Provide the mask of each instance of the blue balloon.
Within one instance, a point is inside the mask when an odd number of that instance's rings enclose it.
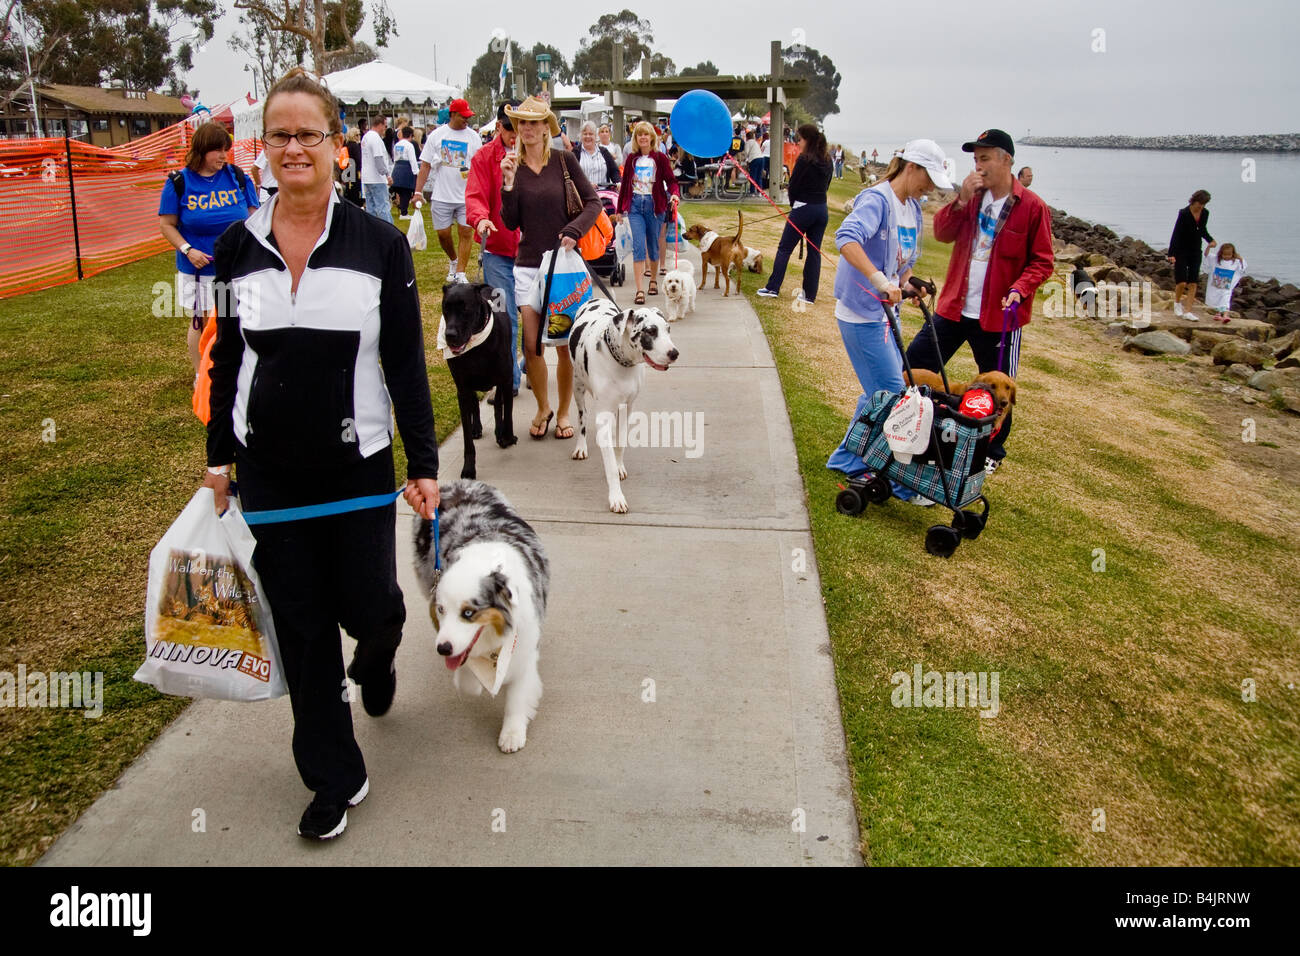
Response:
[[[693,156],[710,158],[725,155],[730,147],[733,131],[730,112],[723,100],[709,90],[690,90],[681,97],[673,107],[670,118],[671,131],[674,141]]]

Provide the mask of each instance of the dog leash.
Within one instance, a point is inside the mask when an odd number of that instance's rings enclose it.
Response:
[[[403,494],[404,486],[394,492],[358,497],[313,505],[269,510],[244,512],[245,521],[250,526],[254,525],[280,523],[335,515],[384,506],[394,501]]]

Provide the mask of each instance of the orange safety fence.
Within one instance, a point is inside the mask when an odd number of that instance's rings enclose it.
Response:
[[[119,147],[105,148],[60,138],[0,141],[0,299],[70,282],[168,250],[169,244],[159,231],[158,206],[167,174],[182,167],[194,126],[186,120]],[[234,142],[232,160],[248,173],[261,143],[247,139]]]

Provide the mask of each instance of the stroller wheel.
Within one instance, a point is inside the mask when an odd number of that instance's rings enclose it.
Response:
[[[957,528],[940,525],[936,525],[929,528],[926,534],[925,545],[927,552],[933,555],[945,558],[950,558],[961,542],[962,533]]]
[[[892,496],[892,491],[889,482],[881,475],[872,475],[865,483],[865,492],[868,502],[878,504],[885,504]]]
[[[989,510],[989,504],[986,498],[981,495],[977,500],[983,503],[983,511],[979,513],[969,510],[963,510],[954,512],[952,527],[960,531],[963,536],[969,540],[975,540],[985,528]]]
[[[835,501],[836,508],[839,513],[851,516],[858,516],[865,510],[867,502],[856,488],[850,487],[839,492]]]

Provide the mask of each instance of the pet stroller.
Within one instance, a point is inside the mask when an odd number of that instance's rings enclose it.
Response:
[[[978,419],[960,413],[961,397],[920,386],[920,393],[933,400],[934,414],[928,447],[905,464],[895,459],[885,432],[886,419],[903,396],[883,390],[875,392],[870,405],[852,426],[845,444],[848,450],[864,459],[868,472],[842,486],[835,503],[838,512],[852,516],[860,515],[870,503],[883,504],[892,497],[891,480],[952,510],[952,526],[934,525],[928,529],[924,543],[928,553],[947,558],[953,554],[963,538],[976,539],[987,524],[990,503],[982,493],[986,455],[997,417],[994,413]],[[886,303],[884,309],[894,342],[899,349],[910,378],[911,370],[893,309]],[[907,297],[915,297],[922,309],[926,327],[937,343],[937,336],[923,295],[909,289]],[[966,505],[981,502],[982,511],[967,510]],[[940,370],[946,390],[946,373]],[[923,290],[924,284],[912,279]]]
[[[613,237],[601,256],[589,262],[591,269],[595,274],[609,279],[612,285],[621,285],[625,282],[626,268],[618,258]],[[614,189],[597,189],[597,196],[601,199],[605,212],[612,218],[617,210],[618,190]]]

